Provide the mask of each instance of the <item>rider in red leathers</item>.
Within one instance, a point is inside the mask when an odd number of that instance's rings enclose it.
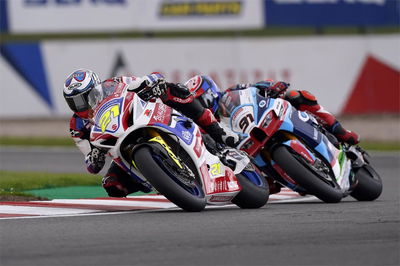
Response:
[[[210,135],[215,141],[232,147],[238,140],[238,136],[227,131],[220,127],[218,122],[211,111],[203,107],[199,100],[191,93],[185,85],[165,82],[164,77],[158,73],[153,73],[143,77],[125,76],[112,78],[103,82],[112,81],[118,83],[123,83],[129,85],[129,91],[135,91],[145,102],[153,97],[160,97],[163,102],[173,108],[190,118]],[[90,132],[93,125],[90,120],[92,111],[89,104],[88,94],[97,86],[101,86],[102,83],[95,72],[85,69],[80,69],[70,74],[64,84],[64,97],[70,108],[74,113],[70,121],[70,133],[76,144],[81,151],[85,156],[86,167],[89,172],[95,174],[99,173],[105,165],[105,153],[101,150],[91,145],[90,140]],[[150,189],[136,182],[116,164],[112,162],[110,167],[102,180],[102,185],[110,197],[124,197],[131,193],[138,191],[150,192]]]
[[[284,99],[290,102],[292,106],[301,111],[306,111],[312,114],[323,124],[327,131],[334,135],[339,141],[354,145],[359,143],[359,137],[357,133],[345,129],[334,115],[324,109],[317,101],[316,97],[307,90],[293,90],[287,91],[290,85],[291,84],[281,81],[265,80],[251,85],[263,91],[270,97]]]
[[[321,106],[317,101],[316,97],[306,90],[295,90],[287,91],[290,84],[285,82],[280,81],[276,82],[272,80],[266,80],[251,84],[238,84],[226,90],[237,90],[244,89],[250,86],[258,88],[261,95],[267,96],[273,98],[281,98],[288,101],[297,109],[301,111],[307,111],[314,115],[324,126],[328,132],[332,133],[340,142],[344,142],[353,145],[359,143],[359,136],[354,132],[345,129],[335,117]],[[195,97],[199,98],[204,107],[210,109],[214,112],[215,114],[218,108],[218,103],[224,93],[213,89],[218,87],[209,86],[212,81],[208,76],[195,76],[186,83],[190,90],[195,93]]]

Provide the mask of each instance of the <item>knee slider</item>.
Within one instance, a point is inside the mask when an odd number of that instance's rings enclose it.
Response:
[[[301,95],[307,100],[311,101],[315,101],[316,102],[317,100],[315,96],[309,92],[305,90],[301,90],[303,91],[300,91]]]
[[[289,101],[295,108],[297,108],[303,103],[301,95],[298,91],[288,91],[285,95],[285,100]]]
[[[299,97],[300,97],[300,93],[297,91],[290,91],[286,93],[285,98],[288,99],[293,100]]]

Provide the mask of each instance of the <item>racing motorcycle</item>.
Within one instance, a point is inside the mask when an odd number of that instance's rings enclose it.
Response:
[[[202,211],[207,204],[223,205],[233,203],[242,208],[259,208],[266,204],[269,196],[268,186],[263,178],[257,173],[248,156],[244,152],[234,149],[225,149],[223,153],[219,152],[212,153],[205,148],[200,128],[188,118],[163,103],[156,96],[148,101],[144,101],[139,94],[128,90],[129,85],[112,81],[102,82],[101,88],[93,89],[88,96],[89,103],[93,110],[92,121],[93,125],[90,138],[92,145],[107,152],[115,162],[137,182],[157,191],[179,207],[187,211]],[[224,165],[221,158],[230,164],[234,170]]]
[[[238,146],[242,150],[247,152],[253,159],[254,164],[281,186],[285,186],[301,195],[310,194],[314,195],[321,200],[328,203],[335,203],[341,201],[343,197],[350,195],[360,201],[372,201],[379,197],[382,191],[382,184],[380,176],[371,166],[369,155],[359,147],[340,144],[334,136],[325,130],[311,114],[296,110],[289,102],[282,99],[276,99],[260,95],[256,87],[250,87],[246,89],[229,91],[225,93],[220,102],[221,120],[236,133],[240,135],[242,140]]]

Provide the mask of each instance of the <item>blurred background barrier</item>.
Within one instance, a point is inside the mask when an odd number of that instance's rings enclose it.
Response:
[[[56,33],[105,31],[150,30],[154,31],[163,30],[196,30],[203,29],[207,30],[226,29],[253,29],[271,26],[310,26],[314,27],[335,26],[356,26],[360,27],[381,26],[399,26],[399,4],[397,0],[11,0],[1,0],[1,29],[15,34],[22,33]]]
[[[400,108],[400,0],[175,0],[0,0],[0,82],[0,135],[32,133],[49,132],[44,126],[34,129],[40,122],[59,131],[58,123],[67,123],[70,113],[62,97],[62,85],[67,75],[78,68],[89,68],[98,73],[102,79],[117,75],[144,75],[154,71],[161,71],[169,81],[184,82],[196,73],[210,75],[223,90],[238,82],[254,82],[268,78],[289,81],[294,89],[304,89],[312,91],[327,110],[343,117],[350,117],[349,122],[364,121],[364,124],[385,121],[390,124],[395,139],[399,140],[400,128],[399,120]],[[31,123],[31,128],[21,128]]]
[[[24,43],[6,43],[1,46],[0,70],[3,76],[1,102],[1,117],[63,117],[70,113],[62,95],[63,82],[69,73],[79,68],[88,68],[98,73],[102,79],[120,75],[131,75],[142,76],[155,71],[162,72],[168,80],[175,82],[184,82],[197,73],[210,75],[223,90],[236,83],[256,82],[268,78],[289,81],[294,89],[306,89],[312,91],[328,110],[337,114],[395,113],[400,111],[399,102],[400,35],[356,36],[290,37],[270,38],[166,39],[104,40],[47,41]]]

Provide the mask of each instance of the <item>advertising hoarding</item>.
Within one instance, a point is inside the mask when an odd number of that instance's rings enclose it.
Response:
[[[14,33],[58,33],[81,32],[103,32],[175,30],[201,29],[205,30],[216,29],[231,29],[262,28],[264,24],[264,17],[263,0],[254,0],[250,1],[242,0],[134,0],[11,0],[1,0],[4,6],[3,11],[7,16],[2,16],[4,28],[7,27],[9,32]]]
[[[265,21],[266,26],[278,25],[281,26],[395,26],[400,25],[400,1],[396,0],[265,0]]]
[[[6,44],[1,47],[0,66],[0,76],[2,84],[0,99],[0,117],[35,116],[56,117],[71,114],[62,96],[62,86],[67,75],[79,68],[88,68],[98,73],[102,79],[120,75],[129,75],[142,76],[155,71],[162,72],[168,81],[183,83],[193,75],[202,74],[211,76],[221,88],[225,89],[237,83],[255,82],[269,78],[291,82],[291,89],[304,89],[312,92],[326,109],[336,114],[341,113],[349,105],[348,98],[362,103],[355,109],[347,109],[352,112],[399,112],[399,103],[400,35],[393,35],[356,36],[261,38],[236,38],[203,40],[197,39],[166,39],[102,41],[98,40],[76,41],[48,41],[40,43]],[[381,90],[381,86],[385,86],[385,97],[377,97],[377,90]]]

